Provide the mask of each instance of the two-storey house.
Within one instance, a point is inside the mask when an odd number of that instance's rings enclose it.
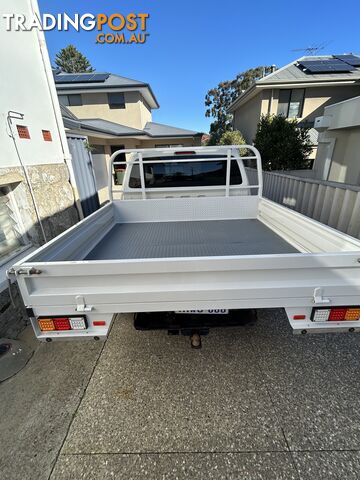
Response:
[[[63,117],[65,126],[69,132],[87,135],[92,152],[94,166],[100,201],[107,200],[107,181],[109,160],[112,153],[117,150],[126,148],[146,148],[176,146],[192,146],[201,145],[202,133],[162,124],[152,122],[152,111],[159,108],[159,104],[149,84],[110,73],[68,74],[61,72],[53,72],[60,103],[63,107]],[[124,156],[118,158],[119,162],[126,160]],[[114,174],[116,182],[116,162]]]
[[[315,158],[318,140],[318,132],[313,128],[315,118],[323,114],[326,106],[360,95],[360,58],[355,56],[328,55],[326,56],[304,56],[258,80],[238,97],[229,108],[228,112],[233,115],[233,123],[234,129],[240,130],[249,144],[253,142],[261,115],[266,114],[281,114],[290,119],[295,118],[305,126],[311,127],[310,136],[314,148],[311,158]]]

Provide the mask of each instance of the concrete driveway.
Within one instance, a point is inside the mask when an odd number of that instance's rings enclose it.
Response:
[[[0,385],[0,469],[2,478],[67,480],[86,479],[186,479],[307,480],[358,479],[360,470],[360,360],[359,355],[360,335],[333,335],[293,336],[281,310],[262,311],[256,326],[213,330],[203,341],[203,350],[190,350],[188,338],[167,336],[166,332],[135,332],[130,315],[117,316],[107,343],[67,343],[41,344],[28,364],[18,375]]]

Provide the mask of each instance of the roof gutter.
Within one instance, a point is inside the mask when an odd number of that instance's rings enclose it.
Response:
[[[142,131],[131,133],[126,133],[122,134],[116,133],[110,130],[103,129],[95,127],[91,125],[77,121],[64,117],[64,124],[66,128],[73,129],[89,131],[94,132],[110,135],[117,137],[132,137],[146,135],[146,133]]]
[[[192,134],[183,134],[161,135],[157,135],[145,134],[150,138],[156,139],[163,138],[187,138],[202,137],[203,134],[201,133],[196,133]]]
[[[161,135],[152,135],[145,131],[141,131],[129,133],[120,134],[112,131],[94,127],[94,126],[71,119],[64,117],[64,124],[66,128],[100,133],[114,136],[115,137],[128,137],[145,136],[150,139],[167,138],[188,138],[199,137],[203,135],[202,133],[198,132],[199,133],[194,132],[194,134],[187,134],[179,135],[181,134]]]
[[[298,87],[318,87],[332,85],[342,86],[351,85],[358,83],[360,84],[359,80],[339,81],[333,81],[333,80],[318,82],[297,82],[283,83],[275,84],[277,83],[260,85],[258,86],[266,89],[273,88],[287,88],[295,86]]]

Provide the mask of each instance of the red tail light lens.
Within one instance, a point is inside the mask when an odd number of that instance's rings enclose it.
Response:
[[[54,325],[56,330],[71,330],[71,328],[69,318],[55,318],[54,321]]]
[[[340,321],[345,319],[345,317],[347,310],[346,308],[334,308],[333,310],[332,308],[329,317],[328,321]]]

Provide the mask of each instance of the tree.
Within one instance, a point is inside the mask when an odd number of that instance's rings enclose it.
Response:
[[[55,62],[58,67],[63,71],[67,73],[90,73],[94,71],[88,59],[73,45],[69,45],[65,48],[61,49],[59,53],[56,55]]]
[[[263,170],[291,170],[309,168],[311,163],[308,157],[312,149],[308,134],[309,128],[299,127],[297,120],[288,120],[282,115],[263,115],[258,125],[254,142],[254,146],[259,150],[262,157]]]
[[[239,145],[246,144],[246,142],[243,136],[239,130],[235,130],[233,131],[228,131],[224,133],[220,139],[219,144],[220,145]]]
[[[270,72],[272,67],[264,67],[260,66],[241,73],[237,75],[235,79],[224,81],[219,83],[218,86],[208,91],[205,97],[205,105],[207,108],[205,112],[205,116],[214,118],[214,122],[210,125],[210,137],[209,145],[217,145],[224,132],[232,130],[231,121],[232,117],[227,112],[227,110],[233,101],[245,90],[251,86],[253,82]]]

